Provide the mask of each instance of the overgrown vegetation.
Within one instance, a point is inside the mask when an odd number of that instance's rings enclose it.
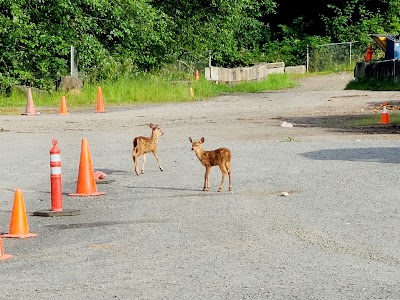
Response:
[[[73,0],[0,0],[0,94],[11,96],[14,85],[26,85],[49,91],[54,89],[61,76],[69,74],[71,45],[77,49],[80,75],[87,85],[113,81],[117,83],[125,78],[162,69],[166,65],[180,60],[199,68],[207,65],[210,57],[214,66],[234,67],[266,62],[284,61],[286,65],[305,64],[307,49],[321,44],[357,40],[367,47],[370,42],[369,33],[399,32],[400,28],[400,0],[391,1],[383,0],[373,1],[361,0],[300,2],[265,0],[191,0]],[[319,14],[315,14],[313,8],[318,7]]]
[[[332,122],[332,127],[336,127],[356,129],[363,130],[369,130],[373,133],[373,128],[384,128],[391,129],[398,126],[400,123],[400,115],[399,111],[390,111],[390,124],[380,124],[380,120],[381,116],[378,112],[367,115],[354,116],[350,118],[343,117],[340,121]]]
[[[198,81],[194,80],[184,80],[172,81],[171,77],[145,73],[132,78],[121,78],[115,81],[105,81],[101,86],[103,97],[107,106],[154,103],[180,102],[206,99],[215,96],[228,93],[243,92],[257,92],[287,88],[295,86],[296,84],[292,77],[285,74],[272,74],[268,76],[266,80],[255,82],[248,82],[230,86],[223,84],[216,84],[202,78]],[[66,95],[68,106],[71,111],[79,109],[82,107],[95,107],[97,99],[97,92],[98,86],[93,84],[89,84],[84,86],[81,92],[77,94],[73,93]],[[25,94],[14,87],[9,97],[0,97],[0,108],[3,113],[21,113],[20,107],[26,107],[26,98]],[[61,98],[65,95],[60,91],[48,93],[38,92],[34,90],[33,95],[35,106],[55,110],[59,110]],[[193,94],[189,91],[191,87]]]
[[[400,91],[400,85],[399,83],[392,80],[386,79],[388,80],[380,80],[373,78],[371,79],[360,79],[354,80],[350,82],[346,85],[346,89],[351,90],[362,90],[383,91]]]

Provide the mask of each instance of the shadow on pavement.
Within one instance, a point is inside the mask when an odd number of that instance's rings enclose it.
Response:
[[[331,160],[352,161],[369,162],[392,163],[400,163],[400,147],[378,147],[376,148],[357,148],[335,149],[325,149],[303,153],[302,156],[315,160]]]

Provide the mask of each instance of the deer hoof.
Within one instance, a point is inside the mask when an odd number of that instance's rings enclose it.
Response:
[[[204,187],[203,190],[203,191],[207,191],[205,192],[209,191],[209,188]]]
[[[221,192],[222,190],[222,188],[220,188],[219,187],[218,192]]]
[[[232,187],[229,187],[229,191],[232,191]]]

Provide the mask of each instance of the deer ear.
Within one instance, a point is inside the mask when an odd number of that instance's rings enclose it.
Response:
[[[193,143],[192,139],[190,138],[192,137],[189,137],[189,141],[192,143]]]
[[[205,140],[203,136],[200,141],[202,142],[200,143],[204,143]]]
[[[149,125],[150,128],[153,128],[154,126],[153,122],[152,124],[151,122]]]

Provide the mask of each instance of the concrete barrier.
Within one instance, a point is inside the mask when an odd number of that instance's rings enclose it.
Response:
[[[300,65],[298,66],[291,66],[285,67],[285,73],[292,74],[305,74],[306,72],[306,66],[304,65]]]
[[[205,68],[205,77],[207,80],[214,81],[220,83],[234,83],[246,81],[256,81],[265,79],[269,74],[274,73],[285,73],[285,66],[283,62],[278,62],[276,63],[265,63],[250,67],[230,68],[213,67],[209,67]]]

